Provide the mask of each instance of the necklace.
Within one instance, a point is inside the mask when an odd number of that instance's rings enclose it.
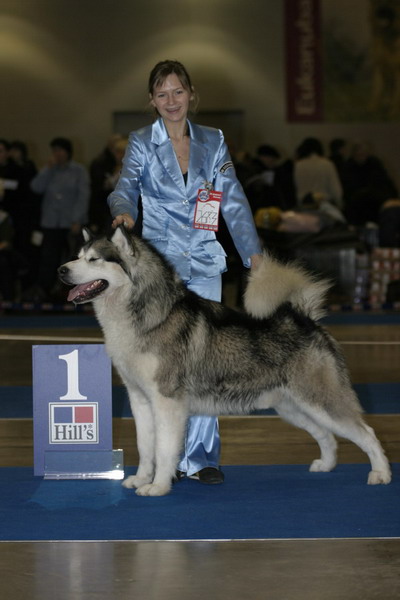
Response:
[[[188,142],[184,139],[183,139],[179,141],[174,141],[171,137],[172,144],[177,157],[179,161],[186,162],[190,161],[189,160],[189,146]]]

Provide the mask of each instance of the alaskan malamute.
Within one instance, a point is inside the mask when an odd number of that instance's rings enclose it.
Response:
[[[322,315],[321,306],[328,284],[316,281],[297,266],[284,266],[266,255],[258,268],[250,274],[245,296],[245,313],[227,308],[216,302],[205,300],[188,290],[167,261],[146,241],[132,236],[120,226],[110,238],[93,238],[85,231],[85,243],[78,258],[59,267],[59,276],[64,283],[75,286],[67,298],[77,304],[91,302],[104,333],[107,350],[128,391],[136,426],[140,461],[136,475],[127,478],[123,484],[140,495],[156,496],[167,494],[170,490],[183,443],[187,418],[191,414],[244,414],[256,409],[273,407],[282,418],[310,433],[320,445],[321,457],[311,462],[310,471],[331,471],[336,465],[336,435],[349,439],[367,453],[372,467],[368,477],[368,484],[388,484],[392,478],[389,463],[372,429],[364,422],[360,405],[350,383],[348,374],[339,346],[324,328],[314,321]]]

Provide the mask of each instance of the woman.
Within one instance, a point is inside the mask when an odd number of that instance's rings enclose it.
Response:
[[[177,61],[166,60],[157,64],[150,73],[148,89],[151,104],[158,118],[153,124],[131,134],[120,177],[115,189],[108,198],[114,228],[123,223],[129,229],[133,229],[138,212],[137,207],[139,195],[142,199],[143,215],[143,237],[152,243],[172,264],[189,289],[207,299],[221,301],[221,275],[226,269],[225,253],[215,236],[219,207],[245,266],[254,266],[260,258],[261,249],[249,205],[236,175],[221,131],[197,125],[187,119],[190,105],[195,103],[196,95],[185,67]],[[178,467],[180,473],[208,484],[221,483],[224,478],[219,466],[220,443],[217,420],[213,417],[193,417],[189,420],[184,452]],[[205,205],[210,209],[203,211]],[[212,196],[213,202],[207,202]]]

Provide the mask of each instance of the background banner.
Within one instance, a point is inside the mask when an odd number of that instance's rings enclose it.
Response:
[[[320,0],[285,0],[285,33],[286,69],[287,121],[292,122],[312,122],[322,120],[323,115],[322,96],[322,68],[321,45],[321,21]]]
[[[400,0],[295,0],[285,0],[285,35],[286,105],[288,122],[382,122],[398,121],[400,114]]]

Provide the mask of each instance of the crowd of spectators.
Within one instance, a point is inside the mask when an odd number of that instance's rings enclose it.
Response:
[[[127,143],[122,135],[113,135],[88,167],[73,160],[73,145],[69,139],[57,137],[49,142],[49,162],[39,170],[29,156],[26,144],[21,141],[10,142],[0,138],[0,300],[45,301],[63,300],[64,290],[57,281],[56,272],[57,266],[74,255],[81,241],[81,231],[84,224],[96,232],[107,231],[111,222],[106,199],[117,181]],[[276,241],[276,235],[317,234],[326,231],[334,234],[346,231],[361,232],[366,228],[375,228],[380,246],[400,248],[400,205],[399,192],[382,162],[365,142],[351,144],[345,139],[332,139],[325,154],[321,140],[310,137],[303,140],[289,157],[283,157],[278,148],[268,144],[260,145],[253,155],[231,149],[232,159],[251,206],[257,227],[264,241]],[[231,248],[228,233],[222,222],[219,235],[228,252]]]
[[[381,246],[400,247],[400,207],[399,192],[383,163],[372,151],[370,144],[363,142],[350,143],[346,140],[337,138],[330,141],[326,153],[320,139],[309,137],[302,140],[291,156],[284,158],[276,147],[269,145],[260,145],[254,157],[241,153],[234,153],[233,157],[252,208],[258,228],[265,231],[264,238],[275,243],[278,234],[322,233],[327,232],[331,237],[349,232],[364,239],[365,231],[375,234],[368,236]]]
[[[19,141],[10,142],[0,138],[0,300],[6,301],[43,302],[56,302],[65,300],[65,289],[57,280],[57,267],[64,261],[75,255],[82,241],[82,226],[90,226],[94,232],[105,231],[110,222],[109,212],[106,200],[116,183],[127,142],[122,136],[113,135],[100,155],[95,157],[88,168],[74,160],[74,149],[71,140],[63,137],[56,137],[49,142],[49,161],[39,170],[29,157],[26,143]]]

